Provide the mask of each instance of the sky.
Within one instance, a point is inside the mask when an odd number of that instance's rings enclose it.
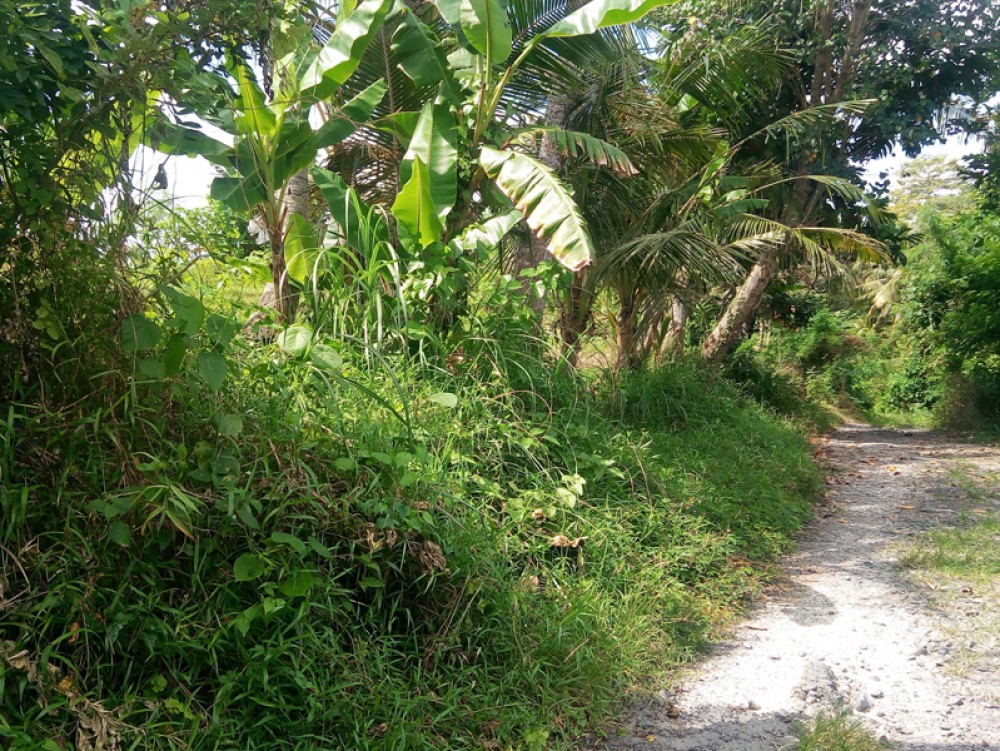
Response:
[[[929,145],[923,148],[921,155],[933,156],[942,155],[959,160],[966,155],[983,152],[983,141],[977,137],[969,138],[964,136],[956,135],[947,138],[944,142]],[[890,185],[894,187],[901,166],[910,160],[904,156],[900,148],[896,147],[892,155],[879,159],[869,161],[864,170],[864,177],[871,185],[880,180],[880,173],[888,172],[890,180]]]

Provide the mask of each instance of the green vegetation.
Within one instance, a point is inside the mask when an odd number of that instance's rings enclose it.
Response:
[[[899,138],[910,151],[938,137],[928,121],[959,94],[976,104],[996,90],[996,8],[982,0],[967,13],[920,2],[883,23],[890,2],[786,7],[655,0],[463,0],[302,3],[214,0],[145,5],[95,0],[0,0],[0,496],[0,742],[11,749],[540,749],[566,747],[601,723],[626,693],[693,657],[753,594],[805,519],[822,485],[804,433],[833,426],[844,413],[906,411],[995,423],[999,390],[996,305],[1000,228],[991,208],[990,159],[975,165],[978,194],[940,205],[968,212],[928,219],[921,245],[860,178],[860,164]],[[205,208],[176,208],[164,167],[197,154],[217,170]],[[894,48],[891,60],[856,53]]]
[[[892,747],[877,740],[867,728],[849,712],[822,712],[803,729],[799,743],[796,747],[797,751],[883,751]]]
[[[775,418],[744,401],[722,381],[707,389],[701,371],[680,367],[630,380],[612,393],[570,375],[552,376],[526,339],[467,347],[459,374],[385,359],[368,368],[362,350],[316,343],[305,357],[243,344],[194,298],[168,290],[159,312],[136,327],[137,369],[102,373],[102,398],[60,413],[14,403],[6,416],[3,508],[7,593],[17,593],[16,608],[5,613],[4,729],[18,749],[51,735],[70,736],[79,708],[59,686],[63,675],[113,713],[109,730],[148,748],[311,748],[319,744],[377,748],[479,747],[484,741],[523,744],[534,729],[562,736],[586,728],[630,684],[690,658],[758,584],[753,564],[773,559],[806,517],[819,483],[805,442]],[[11,658],[17,649],[55,669],[51,681],[33,684]],[[191,350],[171,364],[172,331],[188,331]],[[298,727],[297,741],[275,728]]]
[[[996,474],[974,477],[961,470],[951,473],[951,479],[961,492],[966,505],[954,526],[932,529],[922,535],[918,541],[903,553],[901,560],[903,566],[921,572],[937,572],[975,585],[986,584],[1000,577],[1000,548],[995,544],[1000,534],[1000,522],[997,518]]]

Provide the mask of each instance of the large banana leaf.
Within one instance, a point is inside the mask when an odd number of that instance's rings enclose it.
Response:
[[[427,166],[418,155],[412,161],[409,178],[397,196],[391,211],[403,227],[419,240],[422,246],[426,247],[440,239],[443,229],[443,225],[437,213],[432,196],[433,190],[430,173]]]
[[[461,234],[449,241],[449,247],[458,252],[466,252],[478,249],[489,250],[495,248],[508,233],[524,218],[520,211],[511,209],[468,227]]]
[[[435,215],[441,220],[448,215],[455,204],[457,193],[457,137],[454,117],[444,103],[427,102],[423,107],[408,148],[399,169],[399,181],[404,184],[410,181],[415,162],[419,159],[427,169],[429,174],[428,195],[424,198],[432,203]]]
[[[288,227],[284,240],[284,248],[286,259],[288,276],[301,285],[313,274],[318,256],[318,245],[313,226],[307,218],[299,214],[289,214],[288,219]]]
[[[320,50],[299,81],[299,96],[307,102],[322,100],[329,96],[347,80],[356,69],[366,48],[377,32],[395,0],[362,0],[348,16],[339,22],[326,45]]]
[[[230,168],[234,167],[235,153],[232,146],[211,136],[199,128],[176,124],[162,118],[150,130],[148,137],[150,145],[166,154],[182,154],[188,156],[202,156],[212,163],[223,167]]]
[[[437,7],[446,21],[454,27],[460,28],[468,42],[478,53],[488,56],[492,63],[499,64],[507,59],[512,49],[512,34],[503,0],[437,0]]]
[[[248,211],[270,200],[270,195],[257,175],[252,175],[247,178],[233,177],[216,177],[210,187],[210,197],[221,202],[236,211]]]
[[[483,147],[480,157],[480,163],[487,174],[524,215],[528,224],[537,235],[546,242],[554,258],[569,269],[576,271],[590,264],[594,256],[592,243],[580,213],[568,189],[549,168],[536,159],[516,151],[504,151]]]
[[[274,112],[268,107],[264,93],[244,61],[240,60],[229,66],[231,73],[236,80],[239,94],[234,104],[234,109],[238,114],[235,120],[240,131],[255,133],[266,137],[271,136],[276,124],[276,117]]]
[[[360,124],[367,121],[386,93],[387,87],[385,80],[379,80],[345,103],[335,115],[315,131],[314,154],[317,149],[330,147],[341,142],[356,131]]]
[[[425,87],[443,83],[443,92],[449,99],[458,100],[462,95],[461,88],[457,81],[443,49],[433,31],[413,13],[406,13],[402,21],[397,27],[392,36],[392,51],[398,67],[419,87]]]
[[[566,37],[592,34],[603,28],[631,23],[640,19],[655,8],[674,3],[678,0],[593,0],[544,31],[539,37]]]

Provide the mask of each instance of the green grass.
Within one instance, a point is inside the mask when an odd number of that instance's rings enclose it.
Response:
[[[928,530],[901,555],[900,562],[904,567],[925,572],[936,572],[967,580],[991,580],[1000,575],[1000,520],[996,515],[996,474],[977,475],[968,465],[951,468],[949,479],[962,491],[967,508],[962,511],[955,525]]]
[[[233,346],[226,385],[215,394],[200,381],[196,361],[165,381],[133,381],[126,370],[104,374],[102,392],[63,411],[28,403],[11,405],[0,440],[0,595],[10,603],[0,614],[0,740],[21,751],[75,736],[81,697],[106,710],[123,749],[457,749],[566,747],[619,706],[624,693],[692,658],[761,586],[762,573],[808,516],[821,483],[804,438],[790,424],[690,365],[634,376],[618,388],[552,370],[530,344],[469,341],[456,373],[399,357],[374,361],[335,341],[345,361],[339,382],[268,347]],[[40,667],[34,681],[24,659]]]
[[[892,747],[887,744],[879,742],[869,730],[859,721],[853,718],[849,712],[831,712],[822,712],[802,730],[796,751],[884,751]]]

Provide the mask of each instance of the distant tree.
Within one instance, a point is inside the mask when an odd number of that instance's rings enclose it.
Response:
[[[972,182],[961,172],[961,166],[957,160],[940,155],[916,157],[900,166],[897,182],[890,191],[889,208],[902,219],[912,225],[916,223],[921,210],[929,208],[943,214],[952,214],[972,207],[974,202],[971,193]]]
[[[757,112],[756,128],[790,113],[819,105],[834,107],[853,100],[871,101],[863,116],[845,116],[834,122],[821,122],[791,138],[760,138],[746,144],[745,154],[785,161],[796,175],[838,175],[862,184],[860,170],[865,162],[888,153],[897,142],[909,156],[948,132],[964,129],[968,103],[981,101],[993,93],[1000,57],[1000,8],[990,0],[852,0],[785,0],[737,4],[688,0],[671,9],[667,29],[671,33],[720,35],[749,22],[771,21],[777,45],[789,49],[795,60],[779,93]],[[716,364],[738,343],[768,284],[789,253],[776,250],[762,253],[706,343],[702,355]],[[826,214],[845,226],[863,226],[864,218],[852,201],[832,196],[822,183],[801,179],[779,203],[786,222],[809,226]]]

